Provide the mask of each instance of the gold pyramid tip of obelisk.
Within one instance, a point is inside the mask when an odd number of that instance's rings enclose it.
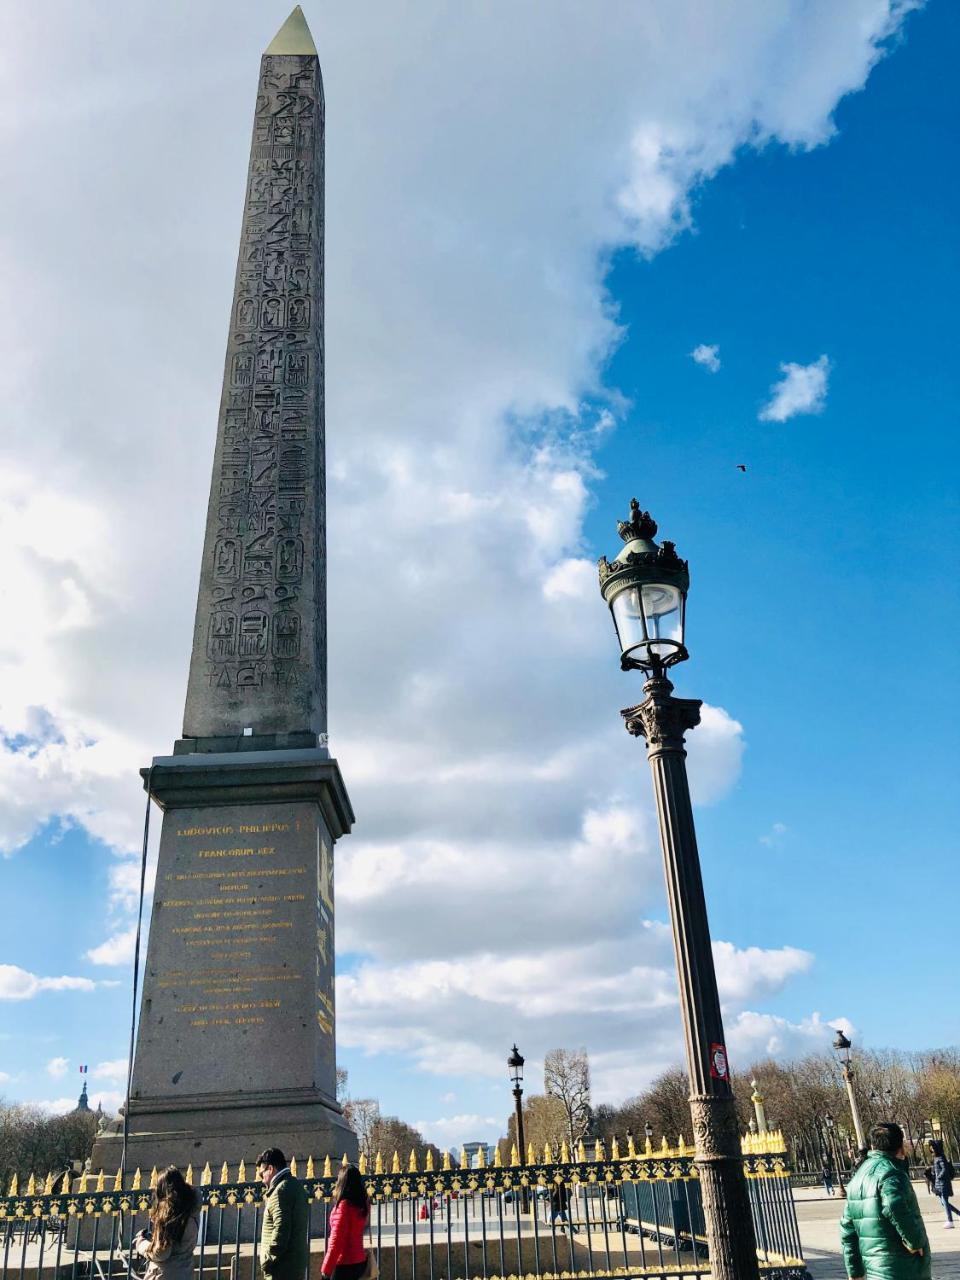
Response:
[[[264,51],[266,55],[316,55],[317,51],[301,7],[297,5],[283,24],[270,44]]]

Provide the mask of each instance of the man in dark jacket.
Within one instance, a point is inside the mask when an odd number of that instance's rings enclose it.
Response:
[[[282,1151],[275,1148],[264,1151],[257,1159],[257,1174],[266,1189],[263,1205],[262,1227],[259,1254],[262,1273],[266,1280],[303,1280],[308,1262],[308,1233],[309,1205],[304,1186],[292,1174]]]
[[[850,1280],[931,1280],[931,1264],[929,1243],[916,1197],[910,1182],[902,1129],[893,1122],[875,1125],[870,1134],[871,1150],[852,1176],[848,1186],[846,1206],[841,1222],[841,1240],[846,1270]]]

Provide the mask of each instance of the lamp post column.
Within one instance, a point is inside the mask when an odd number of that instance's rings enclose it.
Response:
[[[858,1149],[861,1153],[866,1150],[867,1144],[854,1088],[854,1073],[849,1061],[842,1064],[842,1073],[846,1088],[849,1106],[857,1140]]]
[[[700,722],[701,701],[673,697],[673,686],[660,669],[644,684],[645,701],[622,712],[628,732],[645,740],[653,778],[675,950],[691,1092],[690,1106],[713,1280],[757,1280],[759,1273],[754,1230],[742,1158],[738,1120],[727,1067],[724,1034],[685,761],[684,734]]]

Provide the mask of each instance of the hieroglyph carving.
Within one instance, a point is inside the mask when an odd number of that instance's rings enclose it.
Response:
[[[262,61],[203,564],[184,730],[187,737],[238,732],[247,724],[264,731],[325,730],[325,578],[322,295],[323,287],[323,96],[316,57],[266,56]]]

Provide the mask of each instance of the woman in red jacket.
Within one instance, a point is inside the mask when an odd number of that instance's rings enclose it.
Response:
[[[359,1280],[366,1268],[367,1258],[363,1239],[369,1216],[369,1201],[362,1176],[356,1166],[350,1165],[341,1170],[334,1190],[333,1205],[329,1220],[327,1248],[321,1265],[321,1275],[327,1280]]]

